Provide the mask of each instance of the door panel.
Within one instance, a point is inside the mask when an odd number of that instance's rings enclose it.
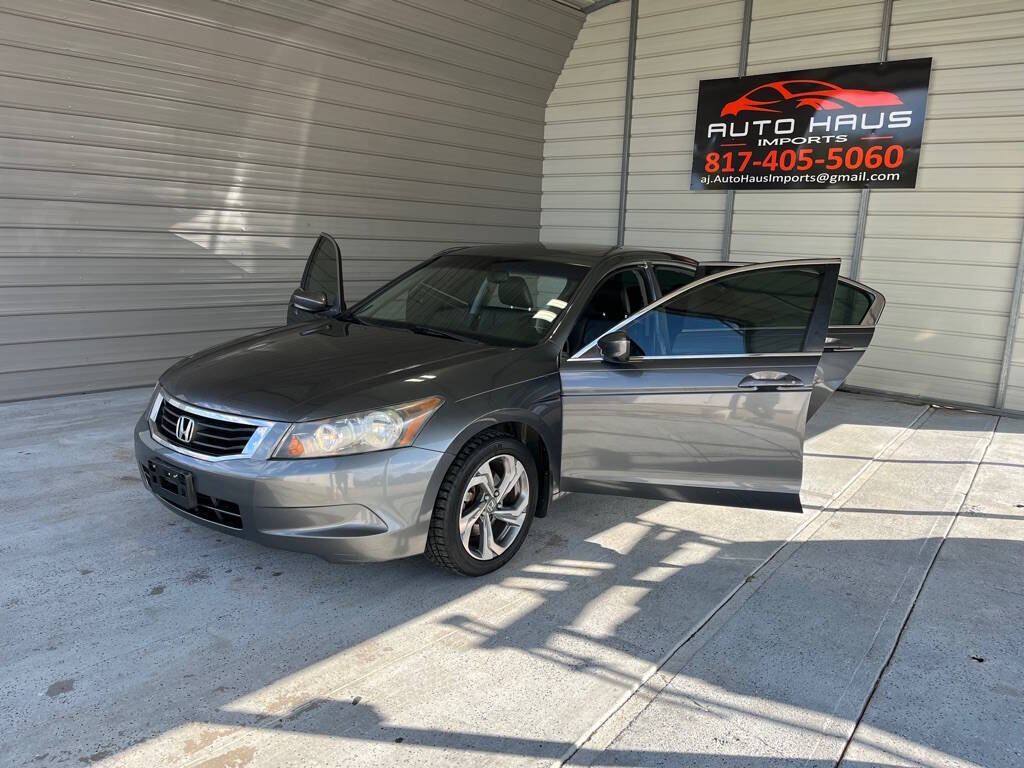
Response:
[[[862,357],[874,336],[875,326],[848,326],[844,327],[830,326],[811,397],[808,412],[808,419],[815,414],[820,408],[844,382]]]
[[[323,311],[315,312],[304,310],[290,301],[287,312],[287,323],[302,322],[318,318],[331,313],[335,313],[345,308],[344,289],[340,249],[335,239],[327,233],[321,233],[313,247],[307,260],[299,286],[302,291],[321,292],[327,297],[327,307]]]
[[[605,362],[593,346],[562,365],[563,409],[562,487],[571,490],[799,511],[804,429],[838,273],[838,260],[759,265],[708,278],[677,290],[620,326],[634,341],[637,354],[621,365]],[[770,295],[755,290],[755,276],[764,290],[777,291]],[[786,289],[787,276],[799,278]]]
[[[763,358],[756,362],[748,360],[648,360],[614,367],[599,359],[574,361],[563,366],[563,438],[562,483],[563,489],[798,511],[804,429],[810,386],[783,386],[776,389],[741,390],[739,383],[753,371],[781,369],[809,384],[814,376],[819,356],[813,354],[797,357]]]

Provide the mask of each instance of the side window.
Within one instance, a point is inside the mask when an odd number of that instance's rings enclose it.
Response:
[[[803,350],[805,336],[811,321],[822,274],[818,269],[787,267],[722,277],[711,283],[696,287],[646,313],[623,328],[636,343],[635,354],[648,356],[733,355],[764,353],[795,353]]]
[[[837,283],[835,297],[830,316],[829,325],[859,325],[866,315],[872,303],[873,299],[871,295],[857,287],[841,282]]]
[[[611,275],[600,284],[585,306],[569,336],[568,343],[570,354],[574,353],[631,315],[637,312],[647,304],[642,278],[636,269],[627,269]]]
[[[301,284],[302,289],[312,291],[322,291],[327,295],[328,305],[335,306],[338,302],[338,257],[335,246],[329,239],[321,237],[317,242],[311,255]]]
[[[694,273],[690,270],[679,267],[663,265],[655,265],[654,270],[655,276],[661,295],[666,295],[688,284],[694,280]]]

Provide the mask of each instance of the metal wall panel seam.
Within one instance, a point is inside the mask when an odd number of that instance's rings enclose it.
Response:
[[[1022,233],[1014,282],[1003,352],[1001,362],[1000,376],[998,381],[994,404],[997,409],[1004,409],[1011,371],[1013,354],[1021,310],[1021,301],[1024,290],[1024,226],[1022,226]]]
[[[13,75],[0,75],[11,79],[76,88],[81,88],[191,106],[206,109],[236,113],[247,117],[256,116],[279,120],[284,119],[281,113],[191,100],[154,94],[128,88],[112,89],[92,84],[70,83],[54,78]],[[489,147],[477,146],[417,137],[411,135],[354,126],[336,122],[307,120],[290,116],[289,121],[301,126],[328,128],[374,137],[387,137],[398,141],[452,148],[459,150],[478,152],[488,155],[497,155],[515,159],[534,160],[536,155],[500,150]],[[83,113],[74,111],[54,110],[59,114],[84,114],[88,116],[101,117],[101,113]],[[543,141],[539,137],[535,140],[523,139],[541,145]],[[165,126],[194,131],[187,126]],[[5,107],[18,108],[18,104],[3,104]],[[406,156],[395,155],[401,159]]]
[[[745,0],[740,43],[739,60],[737,70],[737,77],[743,77],[746,73],[748,60],[751,28],[752,22],[752,12],[753,0]],[[722,234],[721,257],[722,261],[728,261],[730,257],[733,222],[735,206],[735,190],[731,189],[726,192]]]
[[[426,32],[411,32],[405,29],[410,36],[428,38],[450,48],[454,57],[448,58],[440,54],[430,54],[404,47],[400,41],[389,42],[373,41],[374,45],[403,56],[437,62],[450,67],[505,80],[532,88],[543,89],[544,85],[535,83],[528,79],[510,76],[497,65],[489,69],[463,62],[458,55],[458,50],[478,51],[464,43],[454,42]],[[108,4],[117,5],[136,11],[177,19],[226,31],[262,37],[262,33],[251,30],[242,31],[226,24],[217,23],[198,17],[136,3],[131,0],[105,0]],[[232,0],[230,4],[243,11],[319,32],[327,32],[337,37],[353,41],[358,44],[365,43],[366,39],[350,31],[341,32],[331,28],[252,7],[239,0]],[[532,63],[524,63],[502,56],[496,56],[488,52],[483,56],[501,58],[512,64],[518,64],[525,69],[546,73],[553,84],[560,70],[548,70]],[[357,60],[367,62],[365,57],[354,55]],[[280,37],[275,42],[284,42]],[[401,29],[397,24],[394,28]]]
[[[244,161],[245,166],[253,166],[290,171],[306,171],[402,182],[437,183],[436,177],[403,176],[377,173],[373,174],[346,168],[332,168],[325,166],[275,163],[247,157]],[[218,156],[145,149],[106,144],[65,140],[37,139],[0,133],[0,139],[9,138],[16,140],[34,141],[73,147],[133,152],[171,158],[186,158],[203,161],[227,162],[227,158]],[[537,192],[518,188],[467,183],[448,180],[439,184],[469,190],[484,190],[511,193],[515,195],[537,195]],[[541,173],[525,173],[509,171],[500,171],[452,163],[438,163],[431,160],[415,160],[411,162],[442,165],[446,167],[477,171],[484,170],[499,174],[517,176],[526,179],[536,179]],[[131,174],[123,172],[74,171],[62,169],[58,172],[77,173],[115,178],[148,178],[161,181],[164,177]],[[4,164],[0,169],[54,172],[53,168],[42,166],[16,165]],[[351,154],[366,154],[367,156],[406,161],[411,159],[392,155],[355,152]],[[302,145],[260,139],[260,141],[270,141],[300,148],[316,147],[310,144]],[[253,186],[252,188],[273,190],[286,188]],[[219,182],[194,182],[201,184],[215,184]],[[376,195],[385,199],[394,199],[386,196]],[[361,195],[365,197],[372,197],[375,195]]]
[[[39,44],[33,45],[20,42],[0,41],[7,47],[20,49],[154,73],[163,76],[180,77],[207,83],[273,94],[360,110],[367,113],[392,117],[407,118],[408,113],[371,107],[362,102],[333,99],[319,95],[314,97],[280,87],[276,88],[238,79],[226,79],[196,73],[187,69],[177,70],[151,64],[144,64],[88,53],[68,51]],[[320,79],[384,94],[434,103],[442,106],[465,110],[470,110],[469,106],[428,96],[319,74]],[[302,70],[271,64],[261,64],[263,68],[307,76],[313,75]],[[481,133],[514,138],[524,138],[519,134],[484,128],[473,128]],[[450,127],[465,127],[462,123],[423,117],[424,122]],[[510,114],[490,110],[473,108],[473,112],[480,112],[507,120]],[[517,115],[516,120],[535,126],[543,126],[543,121]],[[212,55],[245,63],[252,62],[222,53]],[[187,52],[190,48],[169,43],[161,43],[168,47]],[[21,77],[16,73],[5,73],[6,77]],[[55,79],[55,81],[68,84],[66,80]],[[115,33],[110,33],[119,37],[128,37]]]
[[[560,50],[542,44],[527,35],[518,37],[505,29],[490,29],[483,25],[468,21],[452,14],[446,13],[436,8],[425,8],[404,0],[397,0],[404,6],[415,9],[426,15],[447,19],[453,26],[462,26],[479,30],[488,35],[558,55]],[[383,15],[375,15],[367,10],[375,6],[367,5],[364,9],[358,11],[353,8],[338,8],[345,13],[407,30],[414,33],[433,37],[450,43],[465,44],[465,36],[446,37],[429,31],[426,27],[420,28],[410,24],[399,24]],[[467,46],[467,48],[495,55],[493,50],[486,47],[477,47]],[[530,64],[531,60],[527,59],[509,59]],[[558,70],[541,69],[545,71],[553,72],[557,75]],[[569,35],[561,34],[566,40],[571,39]],[[502,58],[508,58],[502,53]]]
[[[487,11],[529,24],[533,23],[538,27],[566,40],[570,43],[575,39],[576,34],[571,34],[565,30],[553,25],[546,24],[540,21],[532,22],[526,18],[515,15],[507,8],[488,6],[475,0],[465,0],[469,4],[474,5]],[[402,4],[429,12],[435,13],[439,16],[452,19],[454,21],[460,21],[460,17],[437,11],[429,5],[432,0],[426,0],[427,6],[413,0],[399,0]],[[579,9],[571,9],[571,13],[565,14],[563,10],[564,4],[556,0],[550,0],[550,3],[560,7],[551,9],[562,15],[571,16],[574,21],[579,18]],[[462,23],[472,26],[487,29],[486,25],[471,22],[461,19]],[[506,32],[505,36],[515,39],[519,39]],[[554,47],[546,49],[554,51]]]
[[[227,34],[234,34],[277,46],[291,48],[304,53],[312,53],[342,62],[385,71],[410,78],[433,81],[462,90],[498,97],[506,101],[543,106],[543,99],[524,99],[499,90],[492,90],[486,87],[469,85],[456,80],[434,75],[427,76],[415,68],[405,68],[359,57],[340,54],[337,49],[317,47],[308,42],[301,44],[287,39],[249,30],[245,31],[226,25],[203,21],[187,15],[164,11],[158,12],[150,8],[139,8],[108,0],[109,4],[124,7],[129,10],[170,18],[180,22],[201,26]],[[465,69],[474,74],[479,74],[476,70],[452,63],[441,58],[419,56],[442,64]],[[32,14],[21,11],[15,14],[50,21],[60,22],[59,18]],[[135,37],[164,45],[176,45],[168,40],[146,36]],[[542,92],[544,86],[510,78],[514,82]],[[208,54],[225,55],[216,50],[195,47],[195,50]],[[258,59],[248,59],[249,63],[262,66],[263,62]],[[500,74],[484,73],[485,77],[502,78]],[[95,29],[87,24],[71,25],[89,29]],[[308,76],[316,77],[318,73],[303,71]],[[247,60],[236,56],[231,56],[239,60]],[[4,13],[14,13],[6,8]],[[188,46],[178,46],[187,50]]]
[[[871,188],[865,187],[860,190],[859,206],[849,275],[851,279],[858,280],[862,258],[870,200]],[[884,0],[881,24],[878,56],[881,63],[887,61],[892,18],[893,0]]]
[[[630,0],[630,11],[624,105],[623,132],[620,177],[619,200],[616,243],[619,247],[624,244],[626,209],[627,201],[631,134],[632,130],[633,97],[635,74],[637,31],[640,0]]]

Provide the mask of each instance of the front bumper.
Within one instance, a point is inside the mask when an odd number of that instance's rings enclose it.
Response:
[[[199,506],[191,512],[154,493],[164,505],[185,518],[227,534],[243,537],[273,547],[314,554],[331,561],[381,561],[423,553],[436,493],[452,459],[448,454],[414,447],[332,458],[297,460],[269,460],[259,451],[254,455],[213,461],[183,454],[152,439],[148,415],[143,415],[135,429],[135,454],[144,482],[150,487],[149,461],[154,460],[191,473]]]

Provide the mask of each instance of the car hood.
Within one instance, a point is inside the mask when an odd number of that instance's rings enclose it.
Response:
[[[507,383],[525,350],[481,345],[414,333],[404,329],[362,325],[332,320],[292,325],[252,335],[201,352],[177,363],[161,377],[161,387],[175,398],[204,408],[277,421],[301,421],[319,419],[439,395],[451,401]]]

